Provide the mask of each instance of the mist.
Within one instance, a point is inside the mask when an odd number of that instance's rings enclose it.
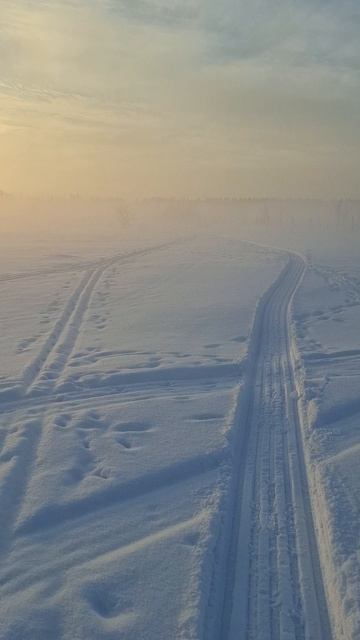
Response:
[[[0,566],[0,640],[320,640],[360,639],[360,463],[360,180],[360,6],[358,0],[222,0],[0,0]]]

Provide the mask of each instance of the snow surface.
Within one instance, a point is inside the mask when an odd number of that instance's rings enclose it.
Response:
[[[40,250],[38,237],[29,230],[27,244],[32,248],[31,277],[27,277],[21,256],[24,237],[18,239],[19,264],[9,259],[1,285],[3,298],[0,499],[3,522],[1,533],[1,639],[28,639],[181,638],[200,637],[212,573],[212,555],[220,524],[221,504],[228,489],[231,466],[231,435],[235,408],[240,391],[249,334],[257,301],[278,275],[284,263],[284,256],[211,229],[195,229],[192,223],[191,232],[183,226],[145,232],[142,242],[127,231],[122,238],[91,236],[76,250],[74,237],[55,238]]]
[[[360,637],[360,541],[359,534],[360,512],[360,469],[359,464],[360,442],[360,346],[359,337],[360,315],[360,288],[359,265],[355,262],[345,270],[331,266],[315,266],[308,272],[297,298],[295,308],[296,330],[305,373],[304,386],[305,405],[307,415],[309,460],[313,478],[314,503],[318,506],[318,525],[323,543],[323,562],[325,578],[336,637],[347,639]]]
[[[0,533],[0,637],[9,640],[177,639],[228,640],[257,632],[257,638],[321,639],[310,631],[323,621],[325,639],[326,616],[311,594],[323,579],[334,640],[352,640],[360,635],[359,478],[360,347],[358,330],[360,302],[359,212],[357,203],[273,202],[180,202],[152,201],[131,206],[118,202],[17,202],[10,199],[1,203],[0,309],[0,503],[2,526]],[[246,574],[236,568],[234,580],[229,580],[229,566],[245,560],[251,564],[249,590],[256,595],[246,626],[231,613],[232,601],[242,590]],[[263,589],[267,569],[266,544],[271,551],[275,533],[279,560],[272,565],[273,586]],[[290,264],[284,250],[304,254],[309,264],[302,281],[302,259],[295,255]],[[260,413],[247,405],[247,398],[259,398]],[[235,505],[239,487],[243,511]],[[291,355],[287,334],[292,320]],[[254,475],[253,494],[245,488]],[[271,424],[269,440],[264,429]]]

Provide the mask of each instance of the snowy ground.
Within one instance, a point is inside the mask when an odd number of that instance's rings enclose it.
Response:
[[[305,373],[304,387],[309,457],[313,480],[314,501],[317,506],[318,522],[322,544],[323,563],[334,627],[338,638],[356,638],[360,636],[360,541],[359,534],[360,512],[359,494],[360,488],[359,454],[360,450],[360,344],[359,337],[360,315],[360,265],[348,260],[329,265],[316,265],[308,272],[296,302],[295,312],[296,330]]]
[[[317,204],[253,203],[228,205],[148,203],[132,211],[117,203],[33,203],[26,209],[9,201],[2,216],[0,374],[0,507],[4,518],[0,536],[0,637],[6,640],[181,639],[222,640],[245,639],[328,640],[326,603],[322,602],[323,577],[335,638],[350,640],[359,635],[359,479],[357,460],[360,444],[358,425],[360,345],[358,339],[360,271],[352,225],[353,210],[346,211],[348,228],[340,235],[336,209],[326,237],[326,208]],[[302,252],[311,262],[303,280],[303,258],[270,247]],[[291,310],[294,291],[294,326],[297,342],[291,343]],[[319,208],[321,225],[311,223]],[[296,394],[302,396],[299,413]],[[293,210],[287,221],[286,206]],[[317,509],[313,523],[311,505]]]
[[[96,262],[90,266],[89,243],[77,254],[64,242],[60,255],[70,253],[77,268],[58,268],[60,259],[49,256],[48,273],[43,273],[45,258],[32,259],[32,277],[24,277],[21,261],[9,265],[2,283],[2,370],[0,498],[4,524],[1,533],[1,637],[37,640],[64,638],[163,638],[198,637],[211,580],[211,556],[219,522],[218,507],[226,491],[231,459],[229,437],[242,378],[242,367],[256,302],[276,277],[285,261],[282,256],[228,237],[219,238],[210,231],[196,236],[176,233],[162,239],[147,237],[143,247],[106,239],[102,257],[98,240]]]

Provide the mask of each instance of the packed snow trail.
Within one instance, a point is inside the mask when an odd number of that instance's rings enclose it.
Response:
[[[105,271],[119,263],[124,263],[128,261],[172,246],[175,242],[169,242],[122,254],[116,254],[107,259],[96,261],[94,268],[87,271],[66,304],[61,314],[36,357],[28,366],[23,373],[23,390],[25,395],[35,395],[42,396],[52,392],[65,368],[74,347],[79,334],[93,293]]]
[[[331,640],[331,634],[308,489],[295,387],[293,366],[290,355],[289,312],[292,299],[304,273],[305,265],[300,256],[291,255],[287,265],[277,282],[259,307],[255,323],[248,377],[248,388],[240,416],[241,442],[238,451],[236,487],[237,495],[233,514],[226,566],[220,632],[220,640]]]

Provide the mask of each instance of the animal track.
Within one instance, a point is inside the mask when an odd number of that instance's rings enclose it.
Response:
[[[126,598],[117,592],[119,588],[105,585],[97,584],[99,585],[94,585],[88,588],[84,595],[93,610],[100,616],[104,618],[113,618],[130,611],[132,607],[132,603]]]
[[[144,422],[123,422],[125,423],[120,423],[114,426],[113,429],[115,431],[124,433],[139,432],[143,432],[150,431],[152,427],[150,423]]]
[[[196,414],[188,418],[192,421],[199,421],[197,422],[216,420],[221,419],[223,416],[219,414],[206,413],[202,414]]]
[[[100,478],[105,479],[105,480],[109,478],[111,474],[110,471],[104,468],[100,467],[98,467],[92,472],[92,476],[93,475]]]
[[[86,412],[77,419],[76,424],[76,428],[80,430],[94,430],[104,428],[108,426],[102,419],[96,410],[91,410]]]
[[[118,438],[117,440],[118,444],[119,444],[123,447],[127,449],[131,449],[132,448],[132,444],[125,438]]]
[[[67,427],[67,426],[71,420],[71,416],[68,414],[59,414],[54,420],[54,425],[57,427],[63,428]]]

